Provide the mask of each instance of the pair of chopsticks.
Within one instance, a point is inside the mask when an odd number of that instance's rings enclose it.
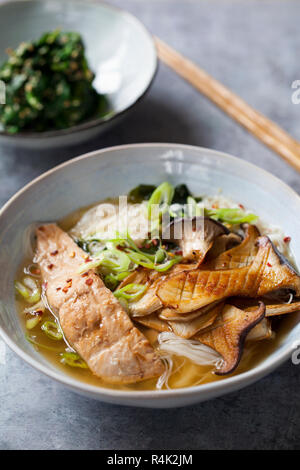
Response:
[[[278,154],[288,163],[300,172],[300,143],[293,138],[276,124],[254,109],[243,100],[215,79],[194,63],[183,56],[159,39],[155,38],[156,45],[159,59],[192,85],[233,119],[245,128],[261,141],[267,146]]]

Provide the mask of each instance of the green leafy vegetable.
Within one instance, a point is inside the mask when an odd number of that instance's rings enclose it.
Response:
[[[130,191],[128,195],[128,199],[130,203],[140,203],[144,200],[148,200],[151,196],[151,195],[156,188],[154,185],[151,185],[141,184]]]
[[[172,201],[172,203],[183,204],[184,204],[187,202],[187,198],[192,195],[188,188],[185,184],[180,184],[175,187],[174,194]]]
[[[46,33],[39,39],[33,42],[22,42],[16,50],[9,50],[9,58],[0,68],[0,80],[4,81],[6,89],[6,104],[0,107],[0,121],[2,129],[10,133],[15,133],[28,130],[40,132],[55,129],[64,129],[77,124],[93,116],[104,116],[108,111],[106,97],[98,95],[92,84],[94,76],[87,63],[84,46],[80,34],[73,32],[62,32],[56,31]]]

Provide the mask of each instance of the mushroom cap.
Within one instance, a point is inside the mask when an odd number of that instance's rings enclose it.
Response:
[[[229,230],[221,223],[215,220],[205,216],[200,217],[175,219],[163,229],[162,238],[165,241],[169,241],[177,243],[183,251],[183,258],[190,260],[197,260],[199,264],[202,262],[207,252],[212,246],[215,239],[221,235],[228,234]]]

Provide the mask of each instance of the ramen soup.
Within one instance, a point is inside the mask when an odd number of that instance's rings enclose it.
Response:
[[[51,362],[75,378],[95,385],[126,390],[155,390],[188,387],[219,380],[249,370],[273,351],[297,319],[300,308],[300,278],[294,267],[289,248],[290,239],[278,227],[267,225],[241,204],[219,195],[212,197],[194,197],[185,185],[173,186],[166,182],[158,186],[140,185],[125,196],[105,201],[88,208],[81,209],[55,224],[36,225],[34,246],[28,251],[26,260],[20,268],[15,283],[17,305],[28,341]]]

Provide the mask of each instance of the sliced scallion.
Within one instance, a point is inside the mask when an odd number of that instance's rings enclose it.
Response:
[[[147,287],[146,285],[131,283],[118,290],[114,292],[114,294],[116,298],[123,298],[129,301],[137,300],[138,298],[142,296],[145,291],[146,291]]]
[[[24,277],[23,282],[15,281],[15,288],[20,295],[29,303],[36,303],[40,300],[41,296],[41,290],[35,280],[29,277]]]
[[[148,202],[147,209],[148,218],[151,222],[151,233],[158,233],[161,219],[162,215],[167,211],[172,201],[174,194],[174,187],[167,182],[164,182],[155,189],[150,198]]]
[[[202,208],[198,206],[196,201],[193,197],[189,196],[187,199],[188,216],[191,217],[199,216],[203,215],[203,210]]]
[[[254,214],[250,213],[246,213],[246,212],[238,208],[221,208],[217,209],[205,209],[205,214],[212,218],[214,218],[223,222],[234,225],[238,224],[247,223],[254,223],[259,218]]]
[[[56,322],[52,321],[49,320],[44,322],[41,327],[42,331],[51,339],[58,341],[62,340],[63,338],[63,334],[59,326]]]
[[[83,360],[77,353],[71,352],[65,352],[60,354],[61,358],[60,362],[71,367],[83,368],[86,369],[88,368],[87,364]]]
[[[100,257],[97,258],[87,263],[83,263],[79,268],[77,272],[81,274],[89,270],[89,269],[93,269],[97,268],[101,266],[105,267],[115,272],[121,272],[128,271],[131,262],[127,254],[115,248],[111,248],[106,250],[101,253]]]
[[[40,315],[36,315],[29,318],[27,319],[25,324],[27,329],[30,330],[34,328],[39,324],[41,320],[41,316]]]
[[[158,264],[153,263],[146,255],[142,255],[139,253],[130,252],[128,255],[132,261],[136,264],[140,265],[148,269],[152,269],[161,272],[167,271],[169,269],[175,264],[179,262],[182,258],[179,256],[174,256],[173,258],[166,261],[164,263]]]

